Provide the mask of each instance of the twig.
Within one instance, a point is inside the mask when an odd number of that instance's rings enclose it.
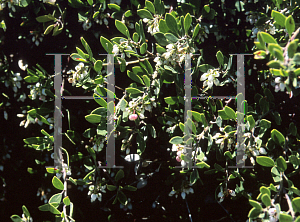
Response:
[[[291,213],[292,218],[294,219],[295,217],[295,213],[294,213],[291,201],[287,193],[285,193],[285,198],[287,199],[288,207],[289,205],[289,210]]]
[[[188,204],[187,199],[185,199],[186,204],[189,216],[190,221],[193,222],[191,215],[191,214]]]

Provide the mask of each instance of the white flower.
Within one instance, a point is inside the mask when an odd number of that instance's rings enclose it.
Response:
[[[201,79],[200,77],[200,81],[204,81],[203,86],[208,86],[208,88],[211,88],[213,85],[214,83],[217,87],[219,84],[219,80],[215,78],[220,76],[218,69],[209,69],[206,73],[202,74]]]
[[[6,111],[4,111],[4,117],[7,121],[8,119],[8,115]]]
[[[184,198],[185,200],[186,194],[185,192],[181,192],[181,196],[183,200]]]
[[[261,154],[267,154],[266,150],[264,148],[260,148],[259,151]]]
[[[274,216],[276,212],[276,208],[270,208],[268,211],[268,212],[270,216]]]

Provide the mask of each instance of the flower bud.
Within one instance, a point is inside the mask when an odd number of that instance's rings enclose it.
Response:
[[[138,115],[136,114],[132,114],[129,116],[129,120],[133,121],[137,119],[138,117]]]

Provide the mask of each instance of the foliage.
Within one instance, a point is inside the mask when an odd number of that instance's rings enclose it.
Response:
[[[2,35],[0,42],[3,46],[0,66],[2,90],[0,107],[5,119],[17,128],[13,115],[22,118],[20,134],[13,138],[4,133],[2,154],[6,163],[0,163],[0,170],[6,172],[1,178],[5,186],[10,167],[20,173],[23,165],[14,166],[14,157],[7,161],[16,151],[12,148],[19,142],[27,154],[26,175],[34,186],[39,187],[38,194],[44,202],[34,201],[35,207],[30,206],[30,213],[24,205],[22,218],[15,214],[10,217],[14,221],[29,221],[41,217],[58,221],[91,221],[92,209],[97,213],[97,220],[128,221],[147,219],[165,221],[213,221],[222,218],[234,221],[300,221],[299,174],[300,157],[298,125],[299,118],[300,54],[298,50],[299,1],[210,1],[186,0],[179,1],[103,0],[34,1],[28,0],[1,1],[0,10]],[[63,119],[61,157],[55,153],[54,111],[60,108],[54,105],[57,95],[54,82],[58,75],[44,58],[46,53],[70,53],[69,57],[62,55],[62,65],[63,83],[60,90],[61,95],[93,95],[93,99],[74,103],[62,98],[62,107],[59,111]],[[238,62],[235,54],[254,54],[254,58],[245,55],[245,100],[241,93],[237,95],[237,78],[242,74],[236,67]],[[115,167],[106,168],[108,142],[114,137]],[[115,70],[116,93],[108,89],[112,73],[109,66],[113,62]],[[191,89],[191,110],[186,110],[188,89]],[[236,164],[239,146],[244,147],[242,160]],[[185,76],[191,72],[192,83],[186,87]],[[237,132],[243,127],[242,141],[235,143],[239,136]],[[108,121],[115,127],[109,135]],[[106,97],[115,98],[115,104],[107,101]],[[212,207],[217,213],[213,216],[208,214]],[[50,155],[60,165],[54,167]],[[81,193],[89,200],[78,200]],[[234,168],[242,163],[249,168]],[[29,48],[34,55],[27,59]],[[25,45],[26,50],[18,50],[18,46]],[[43,179],[34,184],[35,176]],[[20,31],[14,32],[16,24],[20,26]],[[13,113],[13,107],[23,114]],[[236,111],[237,107],[243,107],[243,112]],[[91,209],[86,207],[87,202],[91,202]],[[14,53],[18,61],[18,68],[14,59]],[[190,55],[191,69],[187,63]],[[106,54],[113,54],[113,61]],[[213,98],[222,95],[224,99]]]

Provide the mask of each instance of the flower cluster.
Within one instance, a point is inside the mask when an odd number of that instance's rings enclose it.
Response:
[[[202,74],[201,79],[200,77],[200,81],[204,81],[203,83],[203,87],[206,87],[206,85],[208,89],[212,87],[214,83],[217,87],[220,83],[219,80],[216,78],[220,76],[219,69],[209,69],[206,73]]]
[[[7,1],[7,4],[8,8],[14,12],[16,12],[15,5],[19,5],[19,0],[9,0],[11,1]],[[6,4],[5,3],[1,3],[0,7],[0,11],[1,10],[6,7]]]
[[[99,13],[98,16],[97,16],[93,18],[96,23],[101,25],[103,24],[107,26],[108,26],[109,23],[107,19],[108,17],[109,19],[110,15],[109,13]],[[84,30],[85,30],[85,29],[83,26]]]
[[[37,196],[40,196],[40,200],[44,202],[46,204],[48,201],[48,199],[45,191],[41,188],[39,188],[37,192]],[[49,193],[51,191],[48,187],[47,192]]]
[[[91,202],[94,202],[97,198],[101,203],[102,199],[102,193],[106,193],[106,185],[102,186],[99,186],[97,185],[96,189],[94,185],[90,185],[89,188],[89,190],[88,195],[92,196],[89,198],[91,198]]]
[[[21,88],[21,84],[22,78],[20,75],[20,73],[11,73],[12,75],[13,76],[3,82],[6,84],[4,85],[8,88],[11,84],[13,88],[13,90],[16,94],[19,91],[17,90]]]
[[[132,210],[132,207],[131,200],[132,199],[128,198],[126,203],[124,204],[126,205],[120,204],[120,209],[123,209],[125,211],[129,210],[127,209]]]
[[[98,152],[99,152],[103,149],[105,141],[107,140],[107,134],[106,137],[104,137],[96,139],[96,141],[92,143],[95,145],[93,145],[93,149]],[[93,138],[92,136],[91,141]]]
[[[64,162],[61,170],[58,174],[57,172],[56,175],[58,178],[62,178],[61,177],[65,171],[66,173],[66,175],[71,176],[71,171],[70,167],[67,167],[69,166],[65,163]],[[54,157],[54,153],[50,156],[53,158]]]
[[[121,54],[121,58],[124,59],[125,59],[125,55],[129,58],[132,56],[128,53],[130,52],[126,52],[123,50],[133,50],[131,46],[129,45],[129,41],[124,39],[120,39],[120,44],[115,43],[113,46],[112,54],[113,53],[115,54],[113,55]]]
[[[181,195],[182,199],[185,199],[187,194],[192,193],[194,193],[194,191],[192,187],[190,187],[194,184],[189,183],[186,181],[184,181],[183,185],[182,185],[180,190],[174,190],[174,187],[172,190],[169,194],[169,196],[173,196],[175,193],[175,197],[177,198],[179,193]],[[188,180],[187,177],[186,180]]]
[[[81,62],[75,67],[75,72],[74,70],[70,70],[66,73],[72,76],[68,78],[69,83],[72,83],[72,86],[76,85],[76,82],[79,81],[79,82],[83,80],[88,74],[88,67],[86,66]]]
[[[153,107],[156,107],[157,105],[155,101],[155,97],[149,98],[151,99],[146,99],[146,94],[142,95],[144,96],[140,96],[136,98],[133,98],[132,101],[129,102],[129,108],[128,106],[125,110],[125,112],[132,113],[134,113],[130,115],[130,120],[134,121],[137,117],[137,114],[135,114],[135,110],[139,115],[139,118],[142,119],[146,118],[144,116],[145,111],[153,112],[152,111]]]
[[[201,27],[199,31],[198,38],[201,39],[201,42],[204,42],[206,37],[207,39],[208,37],[209,31],[207,26],[203,25],[203,27]]]
[[[26,87],[30,89],[30,95],[28,96],[30,99],[35,100],[36,98],[40,98],[38,99],[44,102],[47,102],[46,96],[47,96],[45,89],[46,88],[42,88],[42,85],[38,82],[34,85],[29,85]]]
[[[235,191],[229,189],[223,192],[223,188],[221,186],[221,190],[218,194],[218,198],[220,198],[219,202],[222,202],[226,196],[227,197],[229,195],[234,196],[232,197],[236,196]]]
[[[40,42],[44,41],[43,40],[44,35],[43,33],[39,34],[38,32],[32,31],[31,30],[30,35],[33,35],[31,39],[33,43],[35,43],[36,46],[39,46]]]
[[[148,28],[147,32],[151,34],[152,35],[153,35],[158,32],[159,32],[159,20],[161,19],[161,15],[154,15],[154,18],[153,19],[149,19],[145,18],[143,20],[144,23],[147,23]]]
[[[196,49],[190,45],[188,40],[186,36],[180,39],[175,43],[168,44],[166,47],[167,48],[166,52],[161,55],[162,54],[157,53],[157,57],[153,60],[156,64],[156,68],[157,70],[160,66],[172,64],[170,65],[175,66],[177,63],[180,67],[185,58],[185,54],[192,53],[190,54],[195,53],[197,49]]]
[[[34,123],[36,123],[40,125],[41,127],[43,124],[44,123],[37,118],[34,119],[28,115],[27,115],[25,120],[23,120],[20,122],[20,126],[24,126],[24,128],[27,128],[30,123],[36,124]],[[49,118],[49,115],[45,115],[47,116],[44,116],[50,124],[49,127],[50,131],[53,127],[53,122],[54,124],[53,118]],[[17,117],[23,118],[23,116],[24,118],[27,111],[23,109],[22,114],[17,114]]]

